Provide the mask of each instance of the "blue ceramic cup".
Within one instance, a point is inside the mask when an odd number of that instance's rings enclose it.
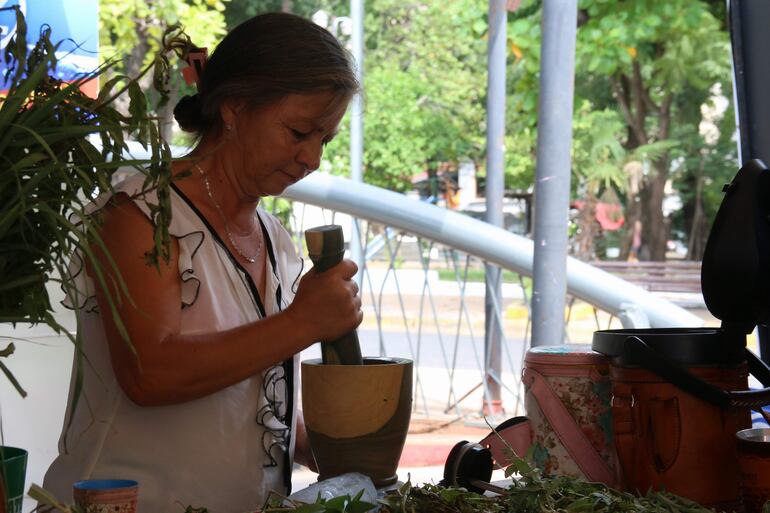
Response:
[[[73,497],[76,505],[80,507],[85,513],[136,513],[136,507],[138,492],[138,481],[121,479],[102,479],[100,480],[87,480],[76,482],[73,486]]]

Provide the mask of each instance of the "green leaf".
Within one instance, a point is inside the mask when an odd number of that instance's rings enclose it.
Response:
[[[376,505],[367,502],[354,499],[348,505],[345,511],[347,513],[366,513],[371,511],[376,508]]]
[[[89,364],[81,349],[79,339],[61,327],[51,313],[51,304],[45,287],[49,274],[55,271],[61,276],[67,276],[67,262],[75,252],[94,263],[93,246],[105,249],[98,232],[98,220],[84,215],[85,206],[96,189],[110,191],[112,173],[122,165],[140,165],[140,161],[121,162],[125,141],[138,126],[155,135],[150,142],[151,153],[164,163],[149,165],[148,189],[156,190],[162,203],[156,206],[155,222],[170,222],[168,195],[170,154],[167,146],[149,126],[155,123],[146,95],[138,86],[137,78],[122,77],[107,80],[99,98],[88,98],[79,90],[82,84],[102,74],[116,63],[111,62],[69,84],[63,84],[51,75],[57,65],[56,51],[59,45],[50,41],[50,30],[44,29],[31,51],[27,51],[24,20],[19,19],[19,39],[6,47],[5,56],[8,69],[8,93],[0,102],[0,200],[0,230],[0,322],[44,322],[57,333],[64,333],[76,346],[76,372],[70,418],[74,412],[82,384],[82,364]],[[108,279],[98,264],[92,265],[95,279],[104,290],[119,331],[128,342],[128,334],[119,318],[116,306],[127,297],[127,288],[118,273]],[[116,96],[108,96],[120,82],[129,89],[133,118],[120,114],[112,103]],[[154,250],[167,256],[169,250],[160,246],[170,243],[166,225],[155,227],[161,235]],[[103,142],[101,152],[87,138],[97,133]],[[2,370],[17,388],[22,391],[6,366]],[[82,220],[76,225],[68,218],[74,214]],[[114,261],[107,256],[108,265],[115,271]],[[64,287],[71,294],[78,293],[65,283]],[[112,298],[113,290],[120,291],[120,296]]]
[[[326,500],[324,503],[327,511],[332,511],[336,510],[341,513],[345,511],[345,507],[350,501],[350,495],[345,495]]]
[[[0,363],[0,370],[6,377],[10,381],[12,385],[16,390],[23,398],[27,396],[26,392],[13,374],[1,360]]]

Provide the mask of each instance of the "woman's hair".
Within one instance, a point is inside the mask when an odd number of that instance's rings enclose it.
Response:
[[[307,19],[287,13],[270,13],[256,16],[238,25],[222,40],[208,60],[199,81],[197,94],[183,97],[174,108],[174,116],[182,129],[200,136],[221,131],[220,107],[225,100],[239,100],[254,108],[269,104],[289,94],[310,94],[333,90],[339,101],[347,101],[359,91],[360,87],[353,68],[352,58],[331,33]]]

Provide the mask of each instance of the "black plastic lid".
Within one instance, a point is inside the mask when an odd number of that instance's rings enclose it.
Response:
[[[701,272],[701,286],[706,306],[713,315],[722,321],[722,327],[728,331],[750,333],[757,324],[766,324],[770,317],[770,171],[762,161],[755,159],[743,166],[730,183],[723,188],[725,194],[711,229],[703,258]]]
[[[652,329],[624,329],[595,331],[593,335],[592,346],[593,350],[613,358],[615,364],[626,367],[638,366],[641,362],[635,361],[633,352],[626,350],[627,340],[631,337],[639,337],[649,346],[672,362],[688,366],[708,366],[713,365],[730,366],[739,364],[745,360],[745,335],[736,333],[729,333],[720,328],[654,328]]]

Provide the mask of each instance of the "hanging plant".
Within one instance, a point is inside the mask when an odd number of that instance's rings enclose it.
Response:
[[[7,69],[3,86],[8,91],[0,100],[0,323],[44,324],[77,343],[77,339],[56,321],[46,285],[57,281],[68,295],[78,293],[66,279],[68,261],[73,253],[80,252],[91,267],[96,282],[107,291],[105,272],[94,257],[92,247],[105,248],[97,232],[99,218],[84,215],[86,206],[97,194],[112,191],[112,175],[121,167],[132,166],[145,175],[143,194],[153,190],[159,199],[151,208],[155,244],[147,249],[146,256],[149,266],[169,259],[170,241],[168,230],[170,219],[169,187],[171,179],[171,153],[168,145],[161,137],[148,100],[138,84],[140,77],[152,71],[154,88],[160,93],[160,106],[166,102],[169,67],[168,55],[172,52],[184,58],[192,45],[181,29],[172,26],[163,36],[162,49],[150,65],[137,77],[118,76],[104,83],[97,98],[91,98],[80,90],[86,82],[98,79],[116,63],[110,62],[67,83],[54,77],[60,43],[51,42],[51,27],[42,27],[35,46],[28,48],[25,18],[18,6],[0,8],[15,11],[17,30],[3,54]],[[147,159],[126,159],[129,139],[139,141],[151,157]],[[130,104],[127,113],[118,112],[114,100],[123,93],[128,93]],[[24,390],[1,360],[0,369],[23,396]],[[131,343],[112,303],[112,313],[126,341]],[[118,273],[113,273],[122,292],[127,290]],[[0,354],[7,357],[14,351],[11,342]]]

